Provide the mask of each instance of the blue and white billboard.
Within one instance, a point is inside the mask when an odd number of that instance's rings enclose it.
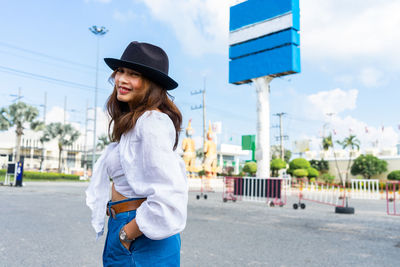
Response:
[[[229,65],[229,83],[239,84],[251,82],[251,79],[266,76],[270,76],[275,77],[300,72],[300,39],[298,31],[300,27],[299,0],[247,0],[231,7],[230,12]]]

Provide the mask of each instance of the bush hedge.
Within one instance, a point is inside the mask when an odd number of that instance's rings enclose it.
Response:
[[[305,169],[297,169],[293,171],[293,175],[296,177],[307,177],[308,175],[308,171]]]
[[[257,171],[257,163],[255,162],[247,162],[244,166],[242,170],[244,172],[249,174],[250,175],[254,175]]]
[[[323,174],[321,175],[321,179],[325,182],[329,184],[332,184],[334,182],[335,178],[336,177],[328,173]]]
[[[79,175],[75,175],[60,173],[53,173],[28,171],[24,171],[23,175],[23,179],[24,178],[35,180],[53,180],[58,179],[75,180],[79,180],[80,176]],[[5,169],[1,169],[0,171],[0,175],[5,175],[6,171]]]
[[[400,170],[396,170],[391,172],[390,172],[387,177],[388,180],[396,180],[400,181]]]
[[[308,176],[308,178],[315,178],[319,176],[319,171],[316,169],[312,167],[308,167],[310,168],[307,168]]]

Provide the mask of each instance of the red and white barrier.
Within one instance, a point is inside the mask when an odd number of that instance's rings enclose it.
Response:
[[[387,210],[387,214],[389,215],[400,216],[400,181],[387,181],[386,184],[386,194]]]
[[[239,200],[257,202],[263,202],[267,203],[271,206],[277,205],[282,206],[286,204],[286,197],[287,183],[285,179],[279,178],[268,178],[246,177],[224,177],[224,188],[222,196],[224,202],[230,200],[234,201]]]
[[[298,203],[293,203],[293,208],[296,209],[300,206],[303,210],[306,206],[302,201],[303,200],[309,201],[321,204],[333,206],[338,207],[344,207],[346,195],[346,191],[344,187],[340,185],[327,184],[316,182],[310,182],[306,179],[298,179],[300,184],[299,193],[299,199]]]

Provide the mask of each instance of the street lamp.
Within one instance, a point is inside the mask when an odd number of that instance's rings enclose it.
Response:
[[[102,27],[98,27],[94,25],[94,26],[90,27],[89,30],[98,37],[97,40],[96,61],[96,71],[95,86],[94,107],[94,117],[93,138],[93,143],[92,164],[92,175],[93,173],[94,166],[95,162],[96,144],[96,129],[97,109],[96,110],[97,102],[98,82],[98,67],[99,47],[99,40],[101,36],[105,35],[108,31],[105,27],[101,26]]]

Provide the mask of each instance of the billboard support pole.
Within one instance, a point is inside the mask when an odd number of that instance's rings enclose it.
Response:
[[[273,78],[274,77],[268,76],[261,77],[252,79],[257,93],[257,132],[256,143],[257,141],[256,149],[257,171],[256,177],[260,178],[268,178],[270,175],[270,114],[269,100],[270,88],[270,83]]]

